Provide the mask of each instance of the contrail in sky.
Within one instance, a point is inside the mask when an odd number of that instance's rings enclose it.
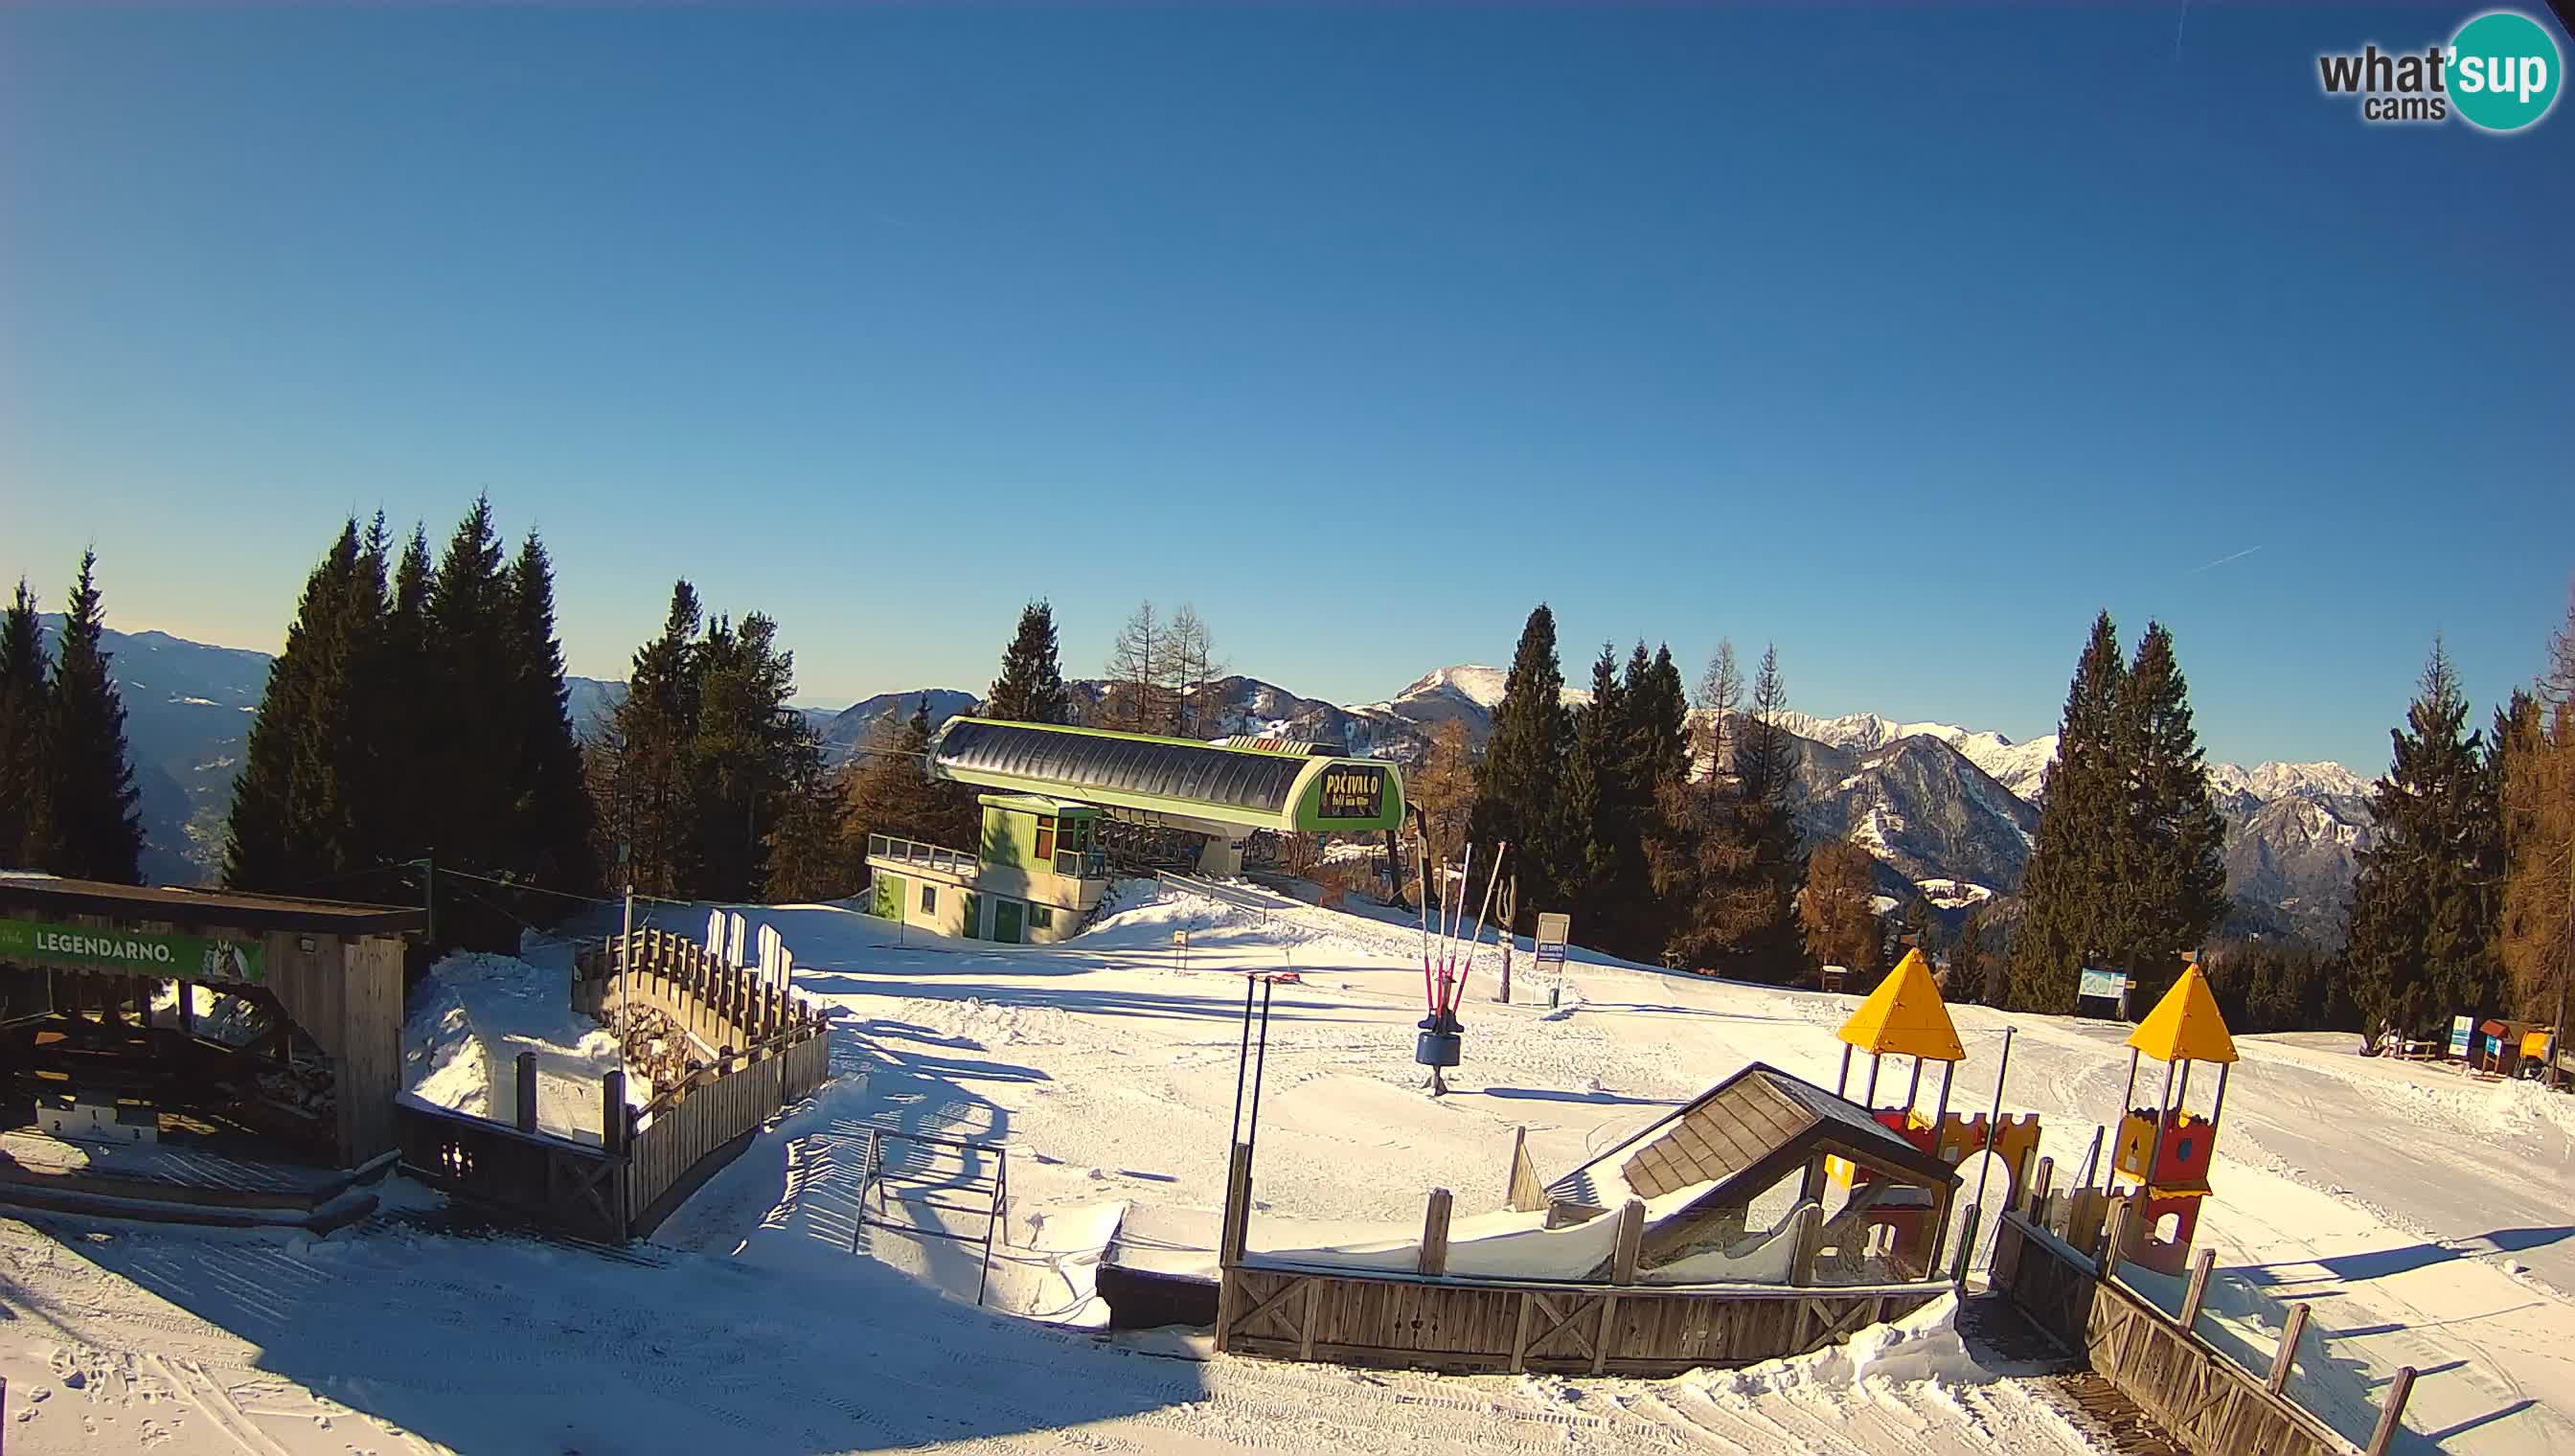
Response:
[[[2185,575],[2197,575],[2234,562],[2257,552],[2263,548],[2258,545],[2220,558],[2184,574]]]

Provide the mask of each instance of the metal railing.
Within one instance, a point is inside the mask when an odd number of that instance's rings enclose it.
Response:
[[[1054,872],[1062,876],[1080,878],[1107,878],[1107,857],[1104,851],[1059,850],[1054,856]]]
[[[871,833],[868,840],[868,853],[871,858],[887,858],[972,879],[980,873],[981,861],[975,853],[890,835]]]

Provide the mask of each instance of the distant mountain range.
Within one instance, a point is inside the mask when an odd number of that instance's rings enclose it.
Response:
[[[1795,813],[1808,842],[1842,837],[1871,851],[1890,894],[1914,887],[1951,910],[2017,888],[2026,865],[2044,771],[2057,746],[2053,735],[2016,742],[1996,732],[1861,714],[1829,719],[1791,713],[1785,721],[1796,748]],[[179,883],[208,877],[220,862],[224,819],[250,720],[265,689],[268,655],[195,643],[158,632],[110,633],[106,640],[126,708],[147,836],[147,876]],[[2225,858],[2240,929],[2291,930],[2337,941],[2357,852],[2370,841],[2369,781],[2337,762],[2212,764],[2209,777],[2227,827]],[[1351,753],[1418,759],[1441,724],[1457,721],[1478,745],[1488,733],[1507,674],[1497,668],[1463,665],[1434,670],[1381,702],[1343,706],[1300,696],[1257,679],[1233,675],[1206,685],[1208,734],[1264,733],[1344,744]],[[972,693],[938,688],[880,695],[842,710],[804,709],[835,758],[844,757],[910,715],[925,692],[934,726],[977,706]],[[624,695],[621,683],[573,677],[568,683],[576,728],[593,732]],[[1068,682],[1080,714],[1096,714],[1109,686],[1103,679]],[[1588,702],[1586,692],[1566,689],[1568,706]]]

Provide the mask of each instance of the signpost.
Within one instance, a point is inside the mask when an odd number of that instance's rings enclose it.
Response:
[[[93,928],[0,917],[0,960],[15,955],[67,961],[136,974],[215,981],[258,983],[265,979],[263,947],[257,943],[217,940],[194,935]]]
[[[2469,1058],[2475,1028],[2474,1017],[2463,1014],[2454,1017],[2450,1031],[2447,1053],[2452,1057],[2465,1061]]]
[[[2123,971],[2084,966],[2079,973],[2077,1014],[2125,1019],[2129,986],[2128,975]],[[2098,1008],[2086,1003],[2106,1003]]]
[[[1567,941],[1569,937],[1569,914],[1562,912],[1542,912],[1536,918],[1533,953],[1533,961],[1536,972],[1547,986],[1548,1004],[1551,1008],[1560,1004],[1560,995],[1563,983]]]
[[[1175,930],[1175,941],[1179,951],[1181,972],[1187,975],[1189,963],[1189,930],[1185,927]]]

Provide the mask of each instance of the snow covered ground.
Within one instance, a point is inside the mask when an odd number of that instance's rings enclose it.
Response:
[[[1465,999],[1465,1059],[1448,1098],[1426,1096],[1409,1053],[1420,993],[1415,931],[1390,916],[1277,902],[1269,913],[1131,884],[1116,915],[1060,947],[1005,947],[924,936],[830,904],[758,910],[795,948],[801,986],[831,1008],[843,1078],[784,1119],[680,1210],[633,1262],[385,1220],[323,1242],[47,1220],[0,1223],[0,1353],[15,1451],[1349,1451],[2080,1452],[2084,1444],[2021,1385],[1973,1369],[1933,1315],[1920,1327],[1793,1363],[1658,1382],[1431,1377],[1218,1359],[1180,1335],[1097,1338],[1091,1278],[1110,1239],[1123,1259],[1185,1268],[1213,1261],[1247,968],[1298,973],[1275,991],[1252,1246],[1285,1249],[1403,1236],[1433,1185],[1452,1188],[1460,1218],[1499,1208],[1515,1126],[1548,1177],[1754,1057],[1830,1084],[1849,997],[1735,985],[1576,956],[1561,1008],[1546,1008],[1521,956],[1521,1005],[1492,1005],[1489,953]],[[2419,1369],[2408,1450],[2575,1453],[2575,1255],[2566,1213],[2575,1146],[2567,1102],[2344,1052],[2341,1037],[2244,1040],[2202,1239],[2219,1250],[2221,1331],[2264,1360],[2279,1301],[2310,1300],[2320,1333],[2297,1388],[2349,1430],[2396,1364]],[[1008,1143],[1010,1201],[987,1299],[976,1309],[982,1246],[855,1225],[867,1125]],[[2002,1028],[2017,1027],[2007,1106],[2045,1115],[2046,1150],[2070,1167],[2116,1100],[2126,1060],[2114,1027],[1963,1009],[1959,1107],[1988,1105]],[[997,1168],[963,1160],[945,1170],[952,1195],[969,1203]],[[915,1226],[981,1235],[980,1215],[921,1209]],[[452,984],[470,1016],[515,1002]],[[670,908],[671,929],[703,925],[703,908]]]

